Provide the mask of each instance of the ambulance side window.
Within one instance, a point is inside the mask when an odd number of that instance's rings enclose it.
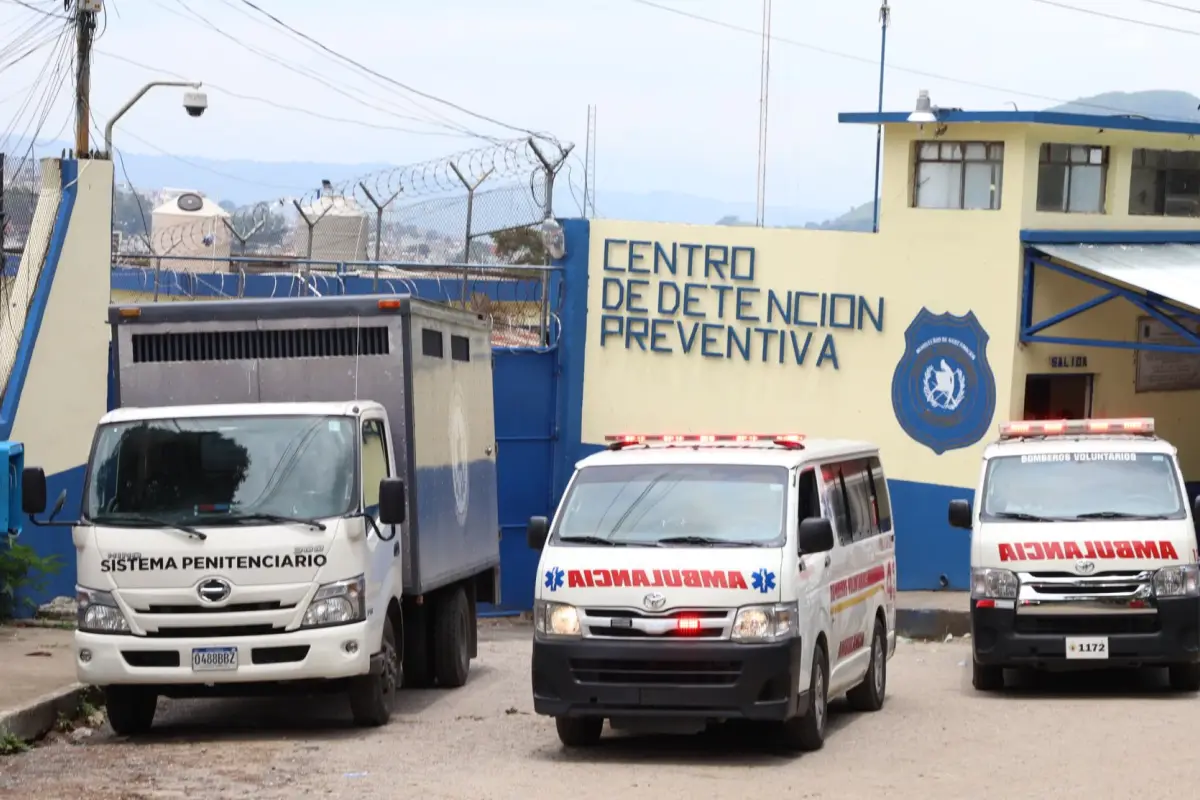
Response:
[[[798,522],[813,517],[821,517],[822,513],[815,471],[811,468],[806,468],[800,474],[798,480]]]
[[[868,461],[871,495],[873,501],[877,532],[886,534],[892,530],[892,522],[889,498],[886,481],[879,457],[872,457]]]
[[[851,520],[850,509],[847,503],[847,494],[842,475],[842,463],[822,465],[822,476],[834,528],[840,544],[846,547],[854,542],[854,531]]]

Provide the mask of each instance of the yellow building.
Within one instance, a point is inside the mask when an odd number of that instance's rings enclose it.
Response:
[[[607,433],[800,432],[812,436],[866,438],[882,445],[897,521],[900,589],[966,588],[968,540],[946,524],[947,500],[974,492],[982,449],[1007,418],[1153,416],[1160,434],[1178,446],[1186,479],[1200,482],[1200,428],[1185,413],[1200,397],[1200,141],[1200,124],[1129,117],[1035,112],[935,111],[922,119],[908,112],[841,114],[841,123],[884,125],[879,232],[867,233],[599,221],[567,223],[566,279],[587,270],[586,313],[564,312],[564,347],[584,350],[577,427],[581,454],[599,446]],[[567,375],[567,442],[573,440],[571,375]]]

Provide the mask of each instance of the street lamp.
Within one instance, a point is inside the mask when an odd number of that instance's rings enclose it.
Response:
[[[159,86],[185,87],[200,90],[202,82],[172,81],[152,81],[145,85],[125,103],[107,123],[104,130],[105,154],[110,159],[112,154],[112,133],[115,125],[150,89]],[[192,91],[184,94],[183,103],[185,109],[189,116],[194,117],[202,116],[208,105],[207,95],[200,91]]]

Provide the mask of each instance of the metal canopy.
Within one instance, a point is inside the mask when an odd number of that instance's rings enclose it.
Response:
[[[1200,244],[1040,244],[1026,248],[1021,310],[1020,341],[1148,351],[1200,354],[1200,336],[1196,333],[1200,312]],[[1123,299],[1164,324],[1183,340],[1178,344],[1141,342],[1046,335],[1042,331],[1114,299]],[[1032,320],[1036,269],[1048,269],[1096,287],[1101,292],[1091,299],[1038,322]]]

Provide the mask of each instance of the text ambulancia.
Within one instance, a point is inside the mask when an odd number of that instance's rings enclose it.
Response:
[[[949,524],[971,531],[973,684],[977,690],[1000,690],[1006,667],[1073,668],[1104,666],[1166,666],[1173,688],[1190,691],[1200,690],[1200,583],[1195,532],[1174,447],[1154,434],[1153,419],[1014,422],[1001,425],[999,440],[985,448],[976,505],[963,499],[950,502]]]

